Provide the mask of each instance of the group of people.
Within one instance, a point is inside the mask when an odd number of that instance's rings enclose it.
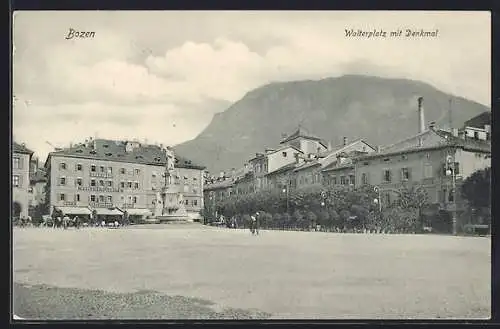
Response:
[[[17,218],[13,221],[19,226],[22,227],[31,226],[32,224],[32,220],[31,216],[28,215],[27,217],[23,216]]]
[[[78,229],[81,227],[82,223],[79,217],[75,216],[71,219],[67,214],[62,217],[59,216],[52,218],[52,224],[51,222],[53,228],[61,228],[66,229],[71,226],[76,228]],[[43,226],[49,226],[49,222],[48,224],[46,219],[45,221],[44,219]]]

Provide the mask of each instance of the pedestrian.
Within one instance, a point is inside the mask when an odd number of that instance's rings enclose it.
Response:
[[[66,214],[63,218],[63,228],[66,229],[68,228],[68,226],[70,219]]]
[[[73,220],[75,228],[78,229],[80,228],[80,221],[78,216],[75,216]]]
[[[256,219],[255,215],[252,215],[251,217],[250,226],[250,230],[253,236],[255,234],[256,224]]]

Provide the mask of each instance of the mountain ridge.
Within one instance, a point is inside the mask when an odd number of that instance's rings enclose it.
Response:
[[[433,121],[442,126],[447,125],[449,113],[449,99],[452,99],[453,126],[458,127],[471,118],[490,109],[484,105],[466,98],[445,93],[425,82],[401,78],[394,79],[352,74],[315,80],[300,80],[284,82],[271,82],[249,91],[240,99],[232,104],[224,111],[214,114],[211,121],[202,132],[193,139],[174,146],[176,152],[206,166],[208,170],[214,172],[241,167],[256,152],[261,152],[267,147],[272,147],[279,143],[282,133],[291,133],[300,124],[304,125],[309,131],[335,145],[340,144],[344,136],[351,140],[361,138],[374,145],[382,145],[405,137],[417,132],[417,97],[424,97],[425,124]],[[397,125],[391,124],[395,120],[399,121]]]

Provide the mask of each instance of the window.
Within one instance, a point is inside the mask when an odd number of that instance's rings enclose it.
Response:
[[[60,185],[66,185],[66,178],[65,177],[61,177],[60,180]]]
[[[454,171],[455,175],[459,175],[460,173],[460,167],[458,162],[455,162],[454,165]]]
[[[140,170],[138,169],[134,169],[134,171],[135,175],[139,175],[140,174]]]
[[[152,190],[156,190],[156,184],[152,184]]]
[[[193,185],[197,185],[197,178],[195,177],[193,177]]]
[[[80,164],[76,164],[76,169],[75,167],[76,171],[82,171],[82,165]]]
[[[20,176],[16,175],[13,175],[13,181],[12,183],[14,187],[20,187]]]
[[[362,174],[361,178],[362,182],[363,185],[367,185],[369,184],[368,177],[367,173],[362,173]]]
[[[133,203],[136,204],[137,202],[137,198],[135,195],[133,198]]]
[[[82,178],[77,178],[76,181],[76,185],[78,186],[82,186],[82,180],[83,182]]]
[[[29,193],[33,193],[33,188],[31,187],[29,187],[28,190]]]
[[[91,165],[91,172],[96,172],[96,166],[95,165]]]
[[[389,183],[391,182],[392,175],[390,170],[384,170],[383,175],[383,181]]]
[[[60,163],[59,169],[62,170],[66,170],[66,163],[62,162],[63,163]]]
[[[402,168],[401,171],[401,177],[402,181],[409,181],[410,179],[410,170],[407,168]]]
[[[96,195],[90,195],[90,198],[91,202],[95,202],[96,200]]]
[[[125,188],[125,182],[121,181],[123,182],[120,182],[120,186],[121,188]]]
[[[391,204],[391,195],[390,193],[386,193],[385,196],[385,202],[386,206],[390,206]]]
[[[107,180],[107,185],[108,187],[112,187],[113,185],[111,180],[109,180],[108,182]]]
[[[113,196],[109,195],[107,197],[107,203],[112,203],[112,197]]]
[[[332,185],[336,185],[337,183],[337,178],[335,175],[333,178],[332,176],[331,182],[332,180]]]
[[[99,186],[104,187],[104,180],[100,180],[99,182]]]
[[[282,156],[285,157],[287,157],[287,152],[282,152]]]
[[[67,196],[63,193],[62,192],[59,196],[59,200],[61,201],[65,201],[66,197]]]
[[[96,185],[96,180],[95,179],[91,179],[91,184],[89,184],[93,187],[97,186]]]
[[[125,168],[120,168],[120,174],[125,174],[126,172]]]
[[[107,173],[110,174],[112,174],[112,167],[108,167],[107,169]]]
[[[132,182],[128,181],[130,182],[127,182],[127,186],[128,188],[132,188]]]
[[[192,205],[194,206],[197,206],[197,200],[196,199],[192,201]]]
[[[432,165],[428,164],[427,163],[424,167],[424,178],[432,178],[433,176],[433,170]]]
[[[474,133],[474,137],[475,139],[479,139],[479,134],[476,130]]]
[[[407,160],[408,158],[408,156],[406,155],[402,155],[401,158],[403,160]]]
[[[13,160],[13,169],[21,169],[20,164],[20,158],[16,157],[14,157]]]
[[[184,200],[184,204],[187,205],[188,205],[188,200],[186,200],[188,199]]]
[[[153,172],[152,174],[152,178],[156,178],[157,174],[156,176],[156,172]]]
[[[341,176],[340,179],[340,184],[342,185],[346,185],[347,183],[346,177],[345,176]]]
[[[75,196],[75,200],[78,202],[80,202],[80,194],[76,194]]]
[[[139,183],[137,182],[135,182],[134,187],[135,189],[139,189]]]
[[[99,195],[99,201],[100,203],[104,203],[105,199],[103,195]]]
[[[197,188],[193,188],[192,192],[193,194],[197,194],[198,193],[198,189]]]

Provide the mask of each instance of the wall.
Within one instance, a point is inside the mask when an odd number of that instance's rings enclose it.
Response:
[[[291,147],[285,147],[280,150],[273,153],[268,154],[268,171],[269,173],[274,171],[288,164],[295,162],[295,154],[300,152],[295,149]],[[286,158],[283,154],[283,152],[286,152]]]
[[[31,190],[29,194],[29,204],[33,206],[42,205],[45,201],[45,190],[46,182],[39,181],[41,182],[37,182],[30,184],[30,186]]]
[[[52,156],[50,161],[50,195],[51,211],[53,206],[72,206],[85,207],[90,205],[101,208],[111,206],[125,208],[129,207],[154,209],[153,202],[163,183],[163,166],[159,166],[79,158],[56,156]],[[100,170],[101,165],[105,167],[105,173],[108,167],[112,168],[112,174],[101,175]],[[96,185],[100,191],[90,191],[92,178],[96,180]],[[82,188],[77,188],[76,183],[78,177],[82,179]],[[104,204],[99,204],[99,195],[104,196],[105,200]],[[60,177],[66,177],[66,185],[60,184]],[[75,170],[77,163],[82,165],[82,171]],[[59,165],[66,162],[66,169],[60,170]],[[65,201],[60,201],[60,193],[65,193]],[[96,173],[91,172],[91,165],[96,165]],[[91,194],[96,196],[96,203],[91,202]],[[104,181],[105,189],[100,186],[100,180]],[[109,206],[107,196],[113,199]],[[76,201],[76,194],[80,195],[80,201]],[[125,175],[120,172],[121,168],[125,169]],[[138,199],[133,203],[134,195]],[[132,189],[127,185],[132,182]],[[135,183],[140,185],[135,189]],[[122,181],[125,187],[122,189]],[[107,185],[110,180],[111,186]]]
[[[327,186],[342,185],[351,185],[355,186],[357,181],[354,167],[340,167],[334,169],[323,172],[323,185]],[[352,184],[352,180],[349,176],[354,176],[354,184]],[[344,181],[344,184],[342,184],[342,176]]]
[[[203,206],[203,170],[184,168],[176,168],[175,170],[177,174],[180,178],[181,191],[183,195],[185,209],[190,213],[199,213]]]
[[[12,186],[12,199],[13,203],[16,202],[21,206],[21,211],[20,216],[28,217],[29,204],[30,196],[28,191],[30,186],[30,178],[29,174],[30,164],[30,155],[28,154],[13,153],[12,159],[13,163],[12,170],[12,184],[14,184],[14,176],[19,178],[19,186],[17,187]],[[13,159],[19,159],[18,161]],[[19,164],[17,167],[17,163]]]
[[[315,185],[321,185],[322,183],[321,167],[320,165],[317,165],[302,169],[294,172],[295,179],[297,188]]]
[[[491,167],[491,155],[486,153],[478,152],[474,152],[466,151],[459,149],[456,153],[455,158],[456,162],[460,162],[460,171],[459,175],[464,179],[468,177],[473,173],[478,170],[483,169],[487,167]]]
[[[326,151],[326,148],[317,141],[306,139],[300,139],[300,150],[306,154],[315,154],[318,152],[318,148],[320,148],[320,152]]]

